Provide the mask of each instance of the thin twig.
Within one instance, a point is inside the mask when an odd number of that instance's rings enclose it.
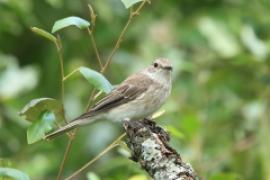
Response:
[[[95,92],[95,89],[93,89],[90,96],[86,107],[86,110],[87,112],[90,107],[93,100],[93,98],[95,94],[96,90]]]
[[[64,165],[66,161],[67,157],[67,156],[69,153],[70,152],[73,141],[70,141],[70,137],[68,143],[68,144],[65,151],[62,162],[61,163],[58,173],[57,178],[55,179],[60,180],[61,179],[63,172]]]
[[[123,38],[126,32],[128,27],[132,20],[132,16],[129,16],[129,18],[126,24],[120,34],[119,38],[118,38],[116,43],[106,62],[101,71],[103,74],[107,68],[108,67],[112,60],[112,58],[116,52],[118,48],[119,48]]]
[[[133,13],[134,15],[133,16],[139,15],[139,13],[146,3],[147,3],[151,4],[151,0],[144,0]]]
[[[64,97],[64,85],[63,81],[64,77],[64,65],[63,61],[62,46],[60,37],[57,33],[57,40],[56,45],[57,51],[59,58],[60,67],[61,73],[61,99],[63,103]]]
[[[101,95],[103,91],[100,90],[99,92],[94,95],[93,100],[94,101]]]
[[[119,140],[120,142],[122,138],[126,136],[126,133],[124,133],[121,135],[106,148],[96,156],[90,161],[88,162],[83,166],[68,177],[64,180],[69,180],[75,177],[76,176],[84,170],[89,166],[100,158],[105,154],[111,150],[115,147],[119,145]]]
[[[100,69],[104,68],[103,67],[100,57],[98,49],[96,43],[93,33],[92,29],[91,31],[90,28],[87,28],[87,31],[90,37],[91,41],[92,44],[96,55],[97,59],[99,63]]]
[[[81,69],[79,68],[78,68],[74,70],[63,78],[63,81],[65,81],[69,78],[75,73]]]
[[[91,24],[92,30],[94,30],[96,22],[96,19],[97,15],[96,15],[94,10],[91,5],[92,4],[88,4],[89,11],[90,15]]]
[[[64,63],[62,51],[62,45],[60,36],[57,33],[57,41],[56,39],[55,44],[57,51],[57,53],[59,57],[59,61],[61,74],[61,100],[63,108],[63,115],[64,113],[65,115],[64,104]],[[69,153],[72,142],[70,140],[69,142],[65,152],[63,160],[61,162],[57,178],[57,180],[60,180],[63,172],[63,168],[67,158],[68,153]],[[67,123],[65,116],[64,114],[64,119],[65,123]]]
[[[70,134],[67,135],[69,135],[68,138],[69,136],[68,144],[66,148],[64,156],[61,163],[57,178],[57,180],[60,180],[62,176],[63,172],[63,170],[66,160],[71,148],[73,141],[74,140],[77,133],[77,129],[73,130]],[[93,90],[89,99],[89,102],[88,102],[86,110],[88,109],[91,104],[91,102],[94,96],[95,90]]]
[[[94,10],[90,4],[88,4],[89,12],[91,14],[89,14],[91,22],[91,30],[88,26],[87,30],[89,35],[91,39],[91,42],[95,52],[97,58],[99,63],[100,69],[104,68],[103,67],[102,62],[100,56],[100,54],[97,47],[95,39],[94,34],[93,35],[94,31],[96,22],[96,19],[97,15],[96,15]]]
[[[65,123],[67,123],[65,116],[64,103],[64,81],[63,83],[64,75],[64,63],[62,51],[62,46],[61,39],[59,34],[57,34],[57,38],[55,42],[54,41],[57,51],[57,55],[58,53],[60,67],[61,75],[61,83],[60,81],[61,89],[61,94],[60,92],[61,96],[62,108],[63,109],[64,119]]]
[[[113,49],[108,57],[107,61],[106,62],[101,71],[103,74],[111,62],[112,60],[112,58],[115,54],[118,49],[119,49],[124,36],[126,33],[129,26],[132,21],[132,20],[135,16],[139,15],[140,10],[143,8],[146,3],[147,2],[149,1],[145,0],[138,6],[138,7],[135,11],[131,10],[130,11],[129,17],[127,22],[126,23],[117,40],[116,44],[115,44]]]
[[[64,99],[65,94],[64,89],[64,84],[63,80],[64,78],[64,63],[62,51],[62,46],[61,39],[59,35],[60,34],[57,34],[57,38],[55,42],[54,42],[56,47],[58,56],[59,56],[59,60],[61,75],[61,83],[60,81],[61,87],[61,99],[63,112],[64,118],[64,122],[67,123],[65,116]]]

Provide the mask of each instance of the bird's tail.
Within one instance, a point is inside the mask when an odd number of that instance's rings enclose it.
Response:
[[[90,123],[94,121],[94,119],[89,120],[91,121],[84,119],[77,119],[73,121],[72,121],[66,125],[62,127],[61,127],[55,131],[45,136],[44,138],[48,140],[51,140],[65,133],[82,125]]]

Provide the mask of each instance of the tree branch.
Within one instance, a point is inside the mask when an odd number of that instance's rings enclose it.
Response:
[[[183,162],[180,156],[173,148],[168,145],[169,137],[168,133],[164,131],[161,127],[156,125],[156,123],[150,120],[146,120],[139,121],[129,121],[124,123],[127,135],[127,146],[131,149],[132,153],[132,160],[140,163],[141,167],[148,172],[150,176],[157,180],[191,180],[196,179],[196,174],[190,164]]]

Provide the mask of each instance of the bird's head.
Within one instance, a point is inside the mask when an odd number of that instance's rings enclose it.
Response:
[[[158,78],[163,78],[160,80],[169,81],[171,80],[172,68],[173,70],[172,65],[168,59],[164,58],[159,58],[155,60],[147,69],[148,74],[151,74],[153,78],[157,79]]]

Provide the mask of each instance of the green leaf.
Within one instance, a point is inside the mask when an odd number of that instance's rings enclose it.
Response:
[[[35,33],[53,42],[56,42],[57,40],[55,36],[54,36],[50,33],[42,29],[36,27],[32,27],[31,30]]]
[[[32,122],[38,120],[40,117],[41,113],[42,113],[45,111],[50,111],[54,112],[55,115],[57,120],[59,121],[64,119],[63,107],[61,103],[58,101],[54,99],[50,98],[38,98],[40,99],[35,99],[30,101],[21,111],[18,115],[25,116],[25,119]]]
[[[56,119],[54,113],[49,111],[43,112],[39,120],[28,127],[27,132],[27,138],[28,144],[31,144],[40,140],[45,136],[45,133],[49,132],[53,127],[54,123]]]
[[[69,26],[75,26],[81,29],[82,29],[86,28],[90,26],[90,23],[87,21],[81,18],[73,16],[65,18],[59,20],[55,22],[52,29],[52,33],[54,33],[60,30]]]
[[[30,180],[28,175],[16,169],[10,168],[0,168],[0,179],[7,177],[9,177],[13,179],[20,180]]]
[[[87,79],[89,83],[95,87],[95,88],[104,92],[107,93],[112,92],[110,91],[114,88],[113,87],[107,79],[100,73],[93,70],[89,68],[84,67],[80,67],[79,72]]]
[[[46,132],[50,131],[53,127],[54,124],[56,120],[60,120],[64,119],[63,107],[61,103],[58,101],[54,99],[50,98],[38,98],[40,99],[35,99],[31,101],[24,107],[20,113],[20,115],[26,116],[25,117],[25,119],[29,121],[34,122],[31,126],[28,127],[27,132],[27,138],[28,144],[31,144],[43,138]]]
[[[126,8],[128,9],[129,8],[135,4],[139,2],[143,1],[145,0],[121,0],[125,7]]]

